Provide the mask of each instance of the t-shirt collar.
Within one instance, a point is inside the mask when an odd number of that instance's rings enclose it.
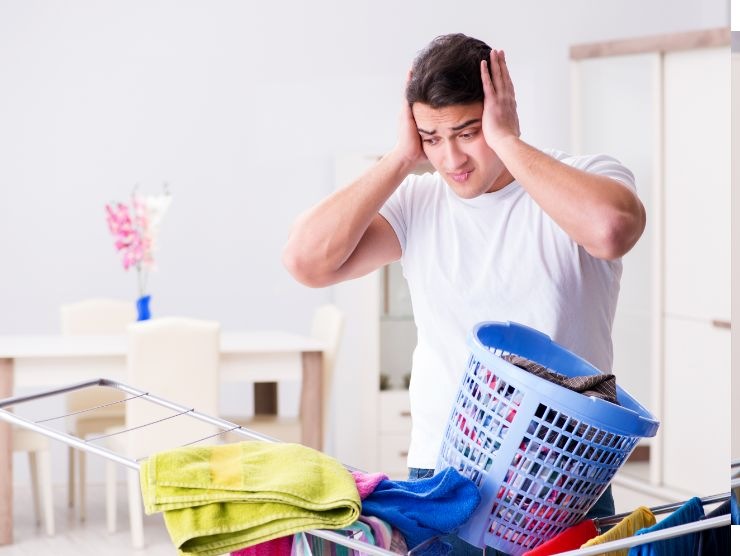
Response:
[[[488,206],[492,203],[499,202],[521,188],[520,184],[515,180],[498,190],[493,192],[483,194],[471,199],[459,198],[449,186],[447,187],[449,196],[453,199],[465,205],[477,208],[482,208]]]

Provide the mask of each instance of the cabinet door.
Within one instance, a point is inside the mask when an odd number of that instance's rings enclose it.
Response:
[[[730,431],[730,330],[715,327],[706,322],[667,317],[665,321],[665,381],[664,414],[661,429],[663,441],[663,478],[666,486],[701,496],[726,491],[728,487],[730,451],[729,447]]]
[[[623,259],[623,276],[613,330],[614,356],[614,370],[620,385],[646,406],[651,407],[651,378],[654,374],[654,327],[659,318],[657,285],[660,257],[657,251],[660,230],[659,205],[656,196],[660,175],[661,56],[657,52],[631,55],[604,57],[574,61],[572,66],[573,84],[573,154],[604,153],[616,157],[634,173],[639,195],[646,209],[648,225],[639,242]]]
[[[337,284],[332,288],[334,303],[344,312],[345,322],[341,348],[338,352],[334,374],[334,417],[333,424],[335,443],[332,455],[344,463],[363,469],[378,469],[377,449],[379,342],[380,333],[379,318],[380,294],[378,272],[360,278]],[[377,156],[343,156],[336,160],[335,175],[336,188],[340,188],[354,180],[377,161]]]
[[[712,48],[666,54],[664,62],[665,118],[665,308],[666,314],[695,317],[709,321],[714,319],[730,321],[730,56],[728,48]]]
[[[732,308],[731,312],[732,318],[736,325],[732,331],[732,353],[737,354],[732,360],[732,394],[733,406],[732,410],[733,420],[736,425],[732,427],[732,460],[740,459],[740,333],[737,326],[740,322],[740,290],[738,286],[740,278],[740,219],[740,189],[740,52],[735,51],[732,55],[732,89],[734,93],[732,97],[732,142],[735,146],[732,152],[732,186],[734,193],[732,197],[732,237],[731,241],[732,249],[732,274],[734,281],[731,303]]]

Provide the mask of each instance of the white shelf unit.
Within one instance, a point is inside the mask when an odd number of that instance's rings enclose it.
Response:
[[[732,85],[731,111],[732,115],[731,144],[735,145],[732,154],[731,172],[732,176],[732,218],[731,243],[732,249],[731,274],[733,278],[731,301],[732,308],[731,312],[732,320],[737,323],[740,316],[740,289],[738,289],[738,280],[740,280],[740,193],[740,147],[740,82],[740,54],[737,50],[740,45],[734,44],[731,63]],[[732,427],[731,456],[734,461],[740,459],[740,406],[740,354],[740,335],[736,326],[731,332],[731,352],[736,354],[731,363],[732,369],[731,373],[732,377],[731,404],[732,421],[736,425]],[[738,31],[734,31],[735,40],[737,44]]]
[[[410,430],[410,418],[408,392],[404,387],[404,375],[410,373],[412,352],[416,344],[416,333],[407,286],[401,272],[400,263],[396,262],[359,279],[338,284],[333,287],[334,301],[346,315],[344,343],[337,360],[335,372],[336,392],[341,393],[335,400],[335,421],[336,455],[341,461],[369,471],[382,471],[395,478],[406,478],[406,459]],[[344,187],[379,160],[378,155],[347,155],[337,158],[335,168],[336,188]],[[380,391],[380,373],[389,375],[391,390]]]

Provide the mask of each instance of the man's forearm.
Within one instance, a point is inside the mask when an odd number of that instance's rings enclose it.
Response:
[[[284,260],[294,274],[303,275],[303,281],[320,283],[337,272],[353,253],[361,239],[382,206],[413,168],[413,163],[391,152],[351,184],[337,191],[300,216],[292,227],[284,252]]]
[[[592,174],[567,165],[538,150],[516,137],[511,136],[497,142],[494,149],[508,170],[552,219],[576,242],[594,256],[606,259],[616,258],[629,251],[642,233],[645,223],[644,208],[635,194],[627,187],[608,177]]]

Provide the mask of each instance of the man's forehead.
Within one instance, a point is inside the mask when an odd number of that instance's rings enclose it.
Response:
[[[428,131],[452,131],[480,121],[482,114],[482,103],[454,105],[436,108],[424,103],[417,102],[412,105],[412,111],[418,127]]]

